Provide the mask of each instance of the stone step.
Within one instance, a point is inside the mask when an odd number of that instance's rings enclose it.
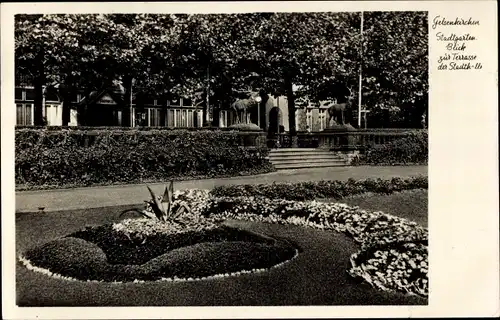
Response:
[[[286,164],[276,164],[274,165],[277,170],[297,169],[310,168],[332,167],[346,166],[346,163],[342,162],[334,162],[314,163],[309,163],[305,162],[307,163]]]
[[[271,162],[274,164],[295,164],[306,163],[304,164],[311,163],[345,163],[345,161],[346,160],[338,158],[340,159],[289,159],[274,161]]]
[[[277,152],[296,152],[313,151],[324,151],[323,149],[313,148],[279,148],[277,149],[271,149],[270,153]]]
[[[299,152],[301,151],[289,152],[270,152],[269,155],[270,157],[281,156],[300,156],[319,155],[333,155],[335,154],[327,150],[325,151],[305,151]]]
[[[331,167],[346,166],[347,164],[346,160],[339,155],[324,149],[308,148],[282,148],[271,150],[268,158],[277,170],[294,169],[308,168]]]
[[[306,161],[313,160],[318,160],[322,159],[329,160],[334,160],[343,159],[341,156],[331,153],[327,154],[322,154],[300,155],[302,154],[294,155],[296,154],[290,155],[275,155],[269,156],[269,160],[274,162],[277,161],[298,160],[308,160]]]

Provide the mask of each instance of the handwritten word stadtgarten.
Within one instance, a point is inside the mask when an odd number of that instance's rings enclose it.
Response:
[[[437,40],[442,41],[473,41],[477,40],[477,38],[473,36],[472,37],[469,33],[462,35],[457,35],[454,33],[452,33],[448,36],[441,32],[437,32],[436,34]]]

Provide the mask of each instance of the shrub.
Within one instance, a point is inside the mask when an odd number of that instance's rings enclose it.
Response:
[[[262,242],[267,242],[267,239],[242,230],[226,227],[222,227],[197,231],[190,231],[179,233],[156,233],[142,237],[135,237],[114,229],[109,225],[94,227],[89,227],[84,230],[76,232],[67,237],[79,238],[95,244],[103,250],[107,257],[108,262],[112,264],[119,264],[138,265],[143,264],[152,259],[175,249],[194,245],[198,243],[207,242],[239,241]]]
[[[212,195],[218,197],[259,196],[274,199],[297,200],[310,200],[322,198],[326,198],[341,199],[348,196],[370,192],[375,193],[383,193],[388,194],[399,191],[415,189],[428,189],[428,178],[424,176],[417,176],[404,179],[400,178],[394,178],[390,180],[376,179],[357,180],[351,179],[344,181],[333,180],[329,181],[286,183],[260,184],[252,185],[228,185],[215,187],[211,192]]]
[[[60,130],[16,129],[15,172],[16,183],[29,187],[49,187],[85,186],[97,184],[131,183],[153,181],[161,181],[178,178],[209,177],[238,175],[268,172],[274,169],[267,159],[268,151],[266,146],[258,145],[252,148],[242,147],[239,142],[241,133],[217,131],[157,130],[146,131],[128,130],[100,130],[89,132],[82,130]]]
[[[78,280],[93,280],[109,282],[115,281],[156,280],[167,278],[196,278],[271,267],[293,258],[296,253],[296,249],[284,242],[277,240],[270,242],[267,237],[227,227],[196,233],[188,233],[172,235],[162,234],[147,237],[147,241],[139,244],[114,231],[107,225],[84,230],[56,240],[30,250],[26,254],[26,258],[37,267],[46,269],[50,275],[55,274]]]
[[[397,165],[420,164],[427,164],[428,160],[428,131],[420,131],[418,132],[411,132],[403,138],[394,140],[386,144],[370,146],[364,153],[353,161],[352,165]]]

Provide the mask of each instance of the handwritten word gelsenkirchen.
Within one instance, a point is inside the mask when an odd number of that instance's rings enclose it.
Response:
[[[472,20],[471,16],[467,19],[461,18],[456,17],[455,20],[448,20],[445,18],[440,16],[436,16],[433,20],[432,30],[433,29],[434,29],[438,26],[462,25],[469,26],[475,26],[479,25],[479,21],[477,20]]]
[[[437,32],[439,33],[436,33],[437,40],[442,41],[472,41],[477,40],[476,37],[472,36],[468,33],[463,35],[457,35],[454,33],[452,33],[448,36],[441,32]]]

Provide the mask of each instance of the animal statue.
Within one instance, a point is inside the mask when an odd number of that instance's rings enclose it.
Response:
[[[423,129],[426,129],[427,128],[426,117],[427,115],[425,111],[423,115],[422,113],[421,120],[421,124]]]
[[[241,123],[241,122],[245,123],[247,118],[247,110],[251,105],[254,101],[250,99],[240,99],[231,104],[231,108],[233,111],[236,117],[236,123]],[[240,118],[240,113],[241,115],[243,119]]]
[[[349,94],[346,100],[346,102],[340,103],[336,103],[336,101],[333,102],[328,108],[328,124],[332,121],[332,117],[336,124],[344,125],[346,124],[345,117],[345,111],[351,107],[351,103],[354,97],[351,88],[347,88],[349,92]]]
[[[236,123],[246,123],[247,119],[248,109],[254,105],[259,103],[257,99],[259,96],[259,94],[249,89],[245,90],[234,90],[232,91],[239,97],[231,104],[231,108],[235,115],[236,119]]]

